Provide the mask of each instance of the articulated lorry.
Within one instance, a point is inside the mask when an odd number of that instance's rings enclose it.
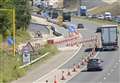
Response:
[[[85,6],[80,6],[80,15],[82,16],[86,16],[87,11],[87,7]]]
[[[105,25],[101,27],[101,41],[103,50],[108,49],[106,50],[111,49],[117,49],[118,47],[118,37],[117,32],[118,34],[117,27],[119,26],[115,25]]]

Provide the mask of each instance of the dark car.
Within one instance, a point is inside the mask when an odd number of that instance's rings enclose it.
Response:
[[[92,71],[97,70],[101,71],[103,69],[101,65],[101,62],[104,62],[99,59],[90,59],[88,62],[87,67],[87,71]]]
[[[116,19],[116,21],[119,25],[120,23],[120,16],[117,16]]]
[[[54,35],[60,37],[58,36],[62,36],[62,34],[58,32],[54,31],[53,34]]]
[[[97,33],[101,32],[101,28],[99,26],[96,31],[96,33]]]
[[[71,13],[67,12],[65,13],[63,13],[63,22],[67,21],[71,21]]]
[[[58,17],[58,13],[57,12],[53,12],[52,15],[52,19],[54,19]]]
[[[93,13],[92,18],[97,18],[97,16],[98,15],[94,14]]]
[[[79,29],[84,28],[83,24],[78,24],[77,29]]]

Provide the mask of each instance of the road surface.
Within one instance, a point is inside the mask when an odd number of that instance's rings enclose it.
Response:
[[[98,54],[97,58],[99,58],[103,60],[104,61],[102,65],[103,65],[103,71],[99,72],[88,72],[87,73],[86,68],[76,76],[67,82],[68,83],[120,83],[120,72],[119,74],[120,68],[120,55],[119,57],[120,53],[120,49],[116,50],[118,51],[102,51]],[[87,29],[86,28],[86,32],[82,31],[81,33],[84,33],[82,34],[88,36],[91,34],[89,33],[94,33],[95,31],[95,29],[96,25],[94,25],[87,23],[84,22],[83,24],[85,25]],[[66,68],[68,64],[69,65],[72,63],[70,62],[75,63],[78,61],[78,58],[73,58],[73,60],[62,67],[62,68]],[[76,20],[72,21],[76,23],[78,22],[83,23],[80,21]],[[79,57],[81,53],[78,53],[80,54],[75,57],[79,56],[77,57]],[[119,34],[119,38],[120,40],[120,36]]]

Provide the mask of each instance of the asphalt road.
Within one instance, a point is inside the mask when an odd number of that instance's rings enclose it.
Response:
[[[85,69],[76,76],[67,82],[68,83],[120,83],[120,72],[119,74],[120,68],[120,49],[116,50],[118,51],[102,51],[98,54],[97,58],[99,58],[103,60],[104,61],[102,65],[103,65],[103,71],[93,72],[87,72],[86,69]],[[88,37],[89,39],[90,35],[96,34],[94,33],[96,30],[97,25],[92,24],[88,23],[85,23],[84,21],[83,25],[84,23],[86,30],[82,30],[81,32],[84,38],[85,36],[85,38]],[[62,67],[60,67],[64,69],[65,68],[71,67],[73,64],[74,63],[78,63],[80,60],[80,55],[82,54],[87,55],[81,52],[83,51],[79,51],[79,53],[70,61]],[[82,23],[83,22],[78,20],[73,19],[73,23],[80,23],[78,22]],[[120,36],[119,37],[120,39]]]

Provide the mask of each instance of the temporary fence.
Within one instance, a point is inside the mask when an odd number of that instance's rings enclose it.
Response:
[[[78,35],[76,35],[71,37],[60,39],[49,39],[48,42],[49,44],[53,44],[60,48],[65,47],[70,47],[77,46],[82,43],[87,43],[95,41],[96,43],[97,39],[96,36],[92,36],[88,39],[80,39],[82,38]]]

